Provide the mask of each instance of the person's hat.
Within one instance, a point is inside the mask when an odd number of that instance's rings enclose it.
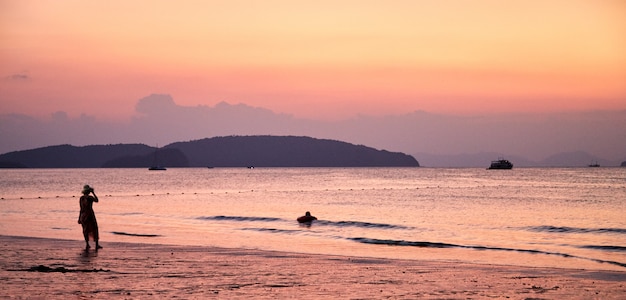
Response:
[[[88,185],[84,185],[82,193],[84,194],[88,194],[93,191],[93,188]]]

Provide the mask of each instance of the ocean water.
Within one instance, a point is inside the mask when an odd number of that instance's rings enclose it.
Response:
[[[150,171],[141,169],[0,169],[0,234],[7,235],[74,239],[78,248],[83,247],[81,228],[77,223],[80,192],[84,184],[92,184],[100,200],[94,206],[100,229],[101,242],[106,252],[107,242],[128,242],[229,247],[355,256],[412,259],[425,259],[494,264],[626,271],[626,168],[518,168],[510,170],[415,168],[175,168],[164,171]],[[298,224],[295,219],[309,211],[319,219],[309,226]]]

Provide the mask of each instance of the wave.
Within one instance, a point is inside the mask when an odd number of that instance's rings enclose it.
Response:
[[[51,227],[51,229],[56,230],[71,230],[70,228],[56,227]]]
[[[500,247],[478,246],[461,245],[444,243],[419,241],[392,240],[359,237],[355,238],[348,238],[348,240],[367,244],[371,244],[393,246],[405,246],[429,248],[461,248],[479,250],[508,251],[534,254],[538,254],[559,256],[567,258],[574,258],[587,260],[601,263],[605,263],[620,266],[626,268],[626,263],[576,256],[564,253],[544,251],[539,250],[507,248]]]
[[[607,251],[614,252],[626,252],[626,247],[622,246],[617,246],[593,245],[585,245],[583,246],[579,246],[579,248],[590,249]]]
[[[141,215],[144,213],[140,212],[123,212],[125,213],[112,214],[115,215],[124,216]]]
[[[257,231],[262,232],[282,233],[290,233],[288,234],[295,233],[299,233],[303,231],[301,230],[288,230],[284,229],[268,228],[242,228],[241,230]]]
[[[460,245],[432,242],[413,241],[397,240],[379,239],[365,238],[359,237],[357,238],[347,238],[350,240],[362,243],[369,244],[385,245],[394,246],[408,246],[430,248],[446,248],[461,247]]]
[[[394,229],[413,229],[413,227],[408,227],[406,226],[389,224],[379,223],[364,222],[356,221],[327,221],[322,220],[315,222],[318,224],[331,226],[344,227],[350,227],[371,228]]]
[[[317,220],[313,223],[317,226],[351,227],[370,228],[393,229],[413,229],[413,227],[408,227],[406,226],[389,224],[354,221],[337,221]],[[221,216],[205,216],[195,218],[201,220],[226,221],[258,222],[290,221],[296,221],[296,219],[290,220],[272,217],[260,217],[238,216]]]
[[[626,229],[620,228],[581,228],[562,226],[555,226],[546,225],[542,226],[536,226],[526,227],[525,229],[532,231],[539,232],[564,233],[609,233],[626,234]]]
[[[129,236],[142,237],[158,237],[162,235],[154,234],[139,234],[131,233],[121,232],[113,231],[112,234],[121,235]]]
[[[203,217],[198,217],[197,219],[202,220],[206,220],[227,221],[262,221],[267,222],[274,221],[278,221],[282,220],[280,218],[266,217],[255,217],[233,216],[205,216]]]

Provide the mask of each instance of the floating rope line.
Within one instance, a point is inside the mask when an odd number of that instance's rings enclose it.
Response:
[[[172,192],[160,193],[138,194],[120,194],[116,195],[112,194],[105,194],[99,198],[108,197],[122,198],[137,197],[164,196],[172,195],[170,196],[179,195],[214,195],[234,193],[235,194],[240,194],[260,192],[271,192],[275,193],[286,192],[298,192],[302,193],[309,192],[335,192],[333,191],[346,192],[374,190],[384,191],[403,190],[417,190],[421,188],[417,187],[413,188],[409,187],[404,188],[385,187],[381,188],[373,188],[369,189],[363,188],[346,188],[328,189],[294,190],[258,190],[250,189],[252,190],[228,191],[221,191],[199,192],[188,193],[184,192],[176,193]],[[17,197],[15,198],[7,197],[0,197],[0,200],[35,200],[56,199],[63,198],[77,198],[80,196],[74,195],[69,195],[65,196],[61,195],[56,195],[54,196]],[[430,187],[422,187],[426,189]]]

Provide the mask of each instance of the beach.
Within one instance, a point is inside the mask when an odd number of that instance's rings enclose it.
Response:
[[[84,251],[84,241],[5,236],[0,236],[0,279],[2,286],[0,297],[20,299],[89,299],[143,299],[166,298],[189,299],[210,298],[233,299],[241,298],[270,299],[302,298],[335,299],[623,299],[626,294],[626,272],[555,268],[537,268],[501,265],[473,264],[450,261],[424,260],[405,260],[310,254],[230,248],[132,243],[103,243],[104,249]]]

